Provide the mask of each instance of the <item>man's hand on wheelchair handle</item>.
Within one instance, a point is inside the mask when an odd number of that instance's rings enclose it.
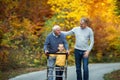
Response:
[[[48,53],[50,52],[47,50],[45,50],[45,55],[48,56],[50,55]]]
[[[66,53],[68,57],[70,53],[68,49],[66,52]]]

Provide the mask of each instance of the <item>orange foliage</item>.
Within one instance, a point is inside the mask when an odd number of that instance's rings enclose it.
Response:
[[[115,49],[116,48],[118,52],[119,50],[120,42],[119,35],[120,26],[120,21],[118,17],[118,16],[114,15],[116,14],[114,10],[116,9],[116,0],[84,0],[58,0],[52,1],[54,0],[48,0],[48,5],[49,3],[52,7],[51,10],[53,10],[57,15],[58,20],[63,20],[62,22],[58,22],[58,24],[68,30],[77,25],[76,22],[79,22],[79,19],[84,16],[84,17],[88,17],[92,23],[91,27],[93,28],[95,36],[95,40],[94,51],[93,53],[97,53],[97,52],[101,51],[102,54],[106,53],[109,48],[110,51],[113,44]],[[112,29],[112,33],[111,31]]]
[[[21,61],[22,59],[25,62],[32,60],[31,58],[26,59],[25,56],[30,56],[29,53],[36,53],[43,54],[38,51],[42,51],[41,47],[43,46],[41,42],[42,42],[44,38],[40,38],[40,40],[39,41],[40,34],[41,36],[44,30],[44,24],[45,20],[49,19],[52,15],[53,14],[51,10],[49,5],[47,5],[47,0],[13,0],[0,0],[0,33],[1,33],[1,31],[3,32],[2,35],[0,34],[0,38],[3,40],[0,39],[0,63],[1,61],[3,65],[0,64],[3,69],[4,65],[12,66],[16,64],[12,64],[9,60],[8,61],[9,57],[8,55],[13,55],[12,53],[16,53],[14,51],[11,53],[9,49],[1,50],[1,48],[7,47],[14,50],[18,51],[17,53],[21,53],[19,56],[19,57]],[[25,53],[27,54],[23,57],[20,56],[21,55]],[[19,51],[20,49],[22,51],[20,52]],[[12,58],[11,60],[14,60],[15,58],[14,59]],[[19,63],[21,63],[20,61]]]

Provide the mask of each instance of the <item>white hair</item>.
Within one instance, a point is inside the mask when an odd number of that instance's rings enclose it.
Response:
[[[54,31],[57,29],[61,29],[62,28],[58,25],[53,25],[55,26],[51,29]]]

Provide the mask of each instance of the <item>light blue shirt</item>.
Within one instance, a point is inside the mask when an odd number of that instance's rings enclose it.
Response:
[[[75,44],[75,49],[84,50],[91,51],[92,48],[94,43],[94,35],[92,29],[89,27],[84,28],[84,29],[79,26],[77,27],[76,27],[69,31],[65,32],[63,30],[62,34],[63,32],[66,36],[69,35],[75,34],[76,41]]]

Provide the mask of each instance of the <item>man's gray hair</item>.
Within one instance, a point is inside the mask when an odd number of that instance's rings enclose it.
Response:
[[[55,26],[51,29],[54,31],[57,29],[61,29],[62,28],[58,25],[53,25]]]
[[[89,19],[84,17],[82,18],[81,18],[80,22],[85,23],[89,24],[87,23],[89,23]]]

